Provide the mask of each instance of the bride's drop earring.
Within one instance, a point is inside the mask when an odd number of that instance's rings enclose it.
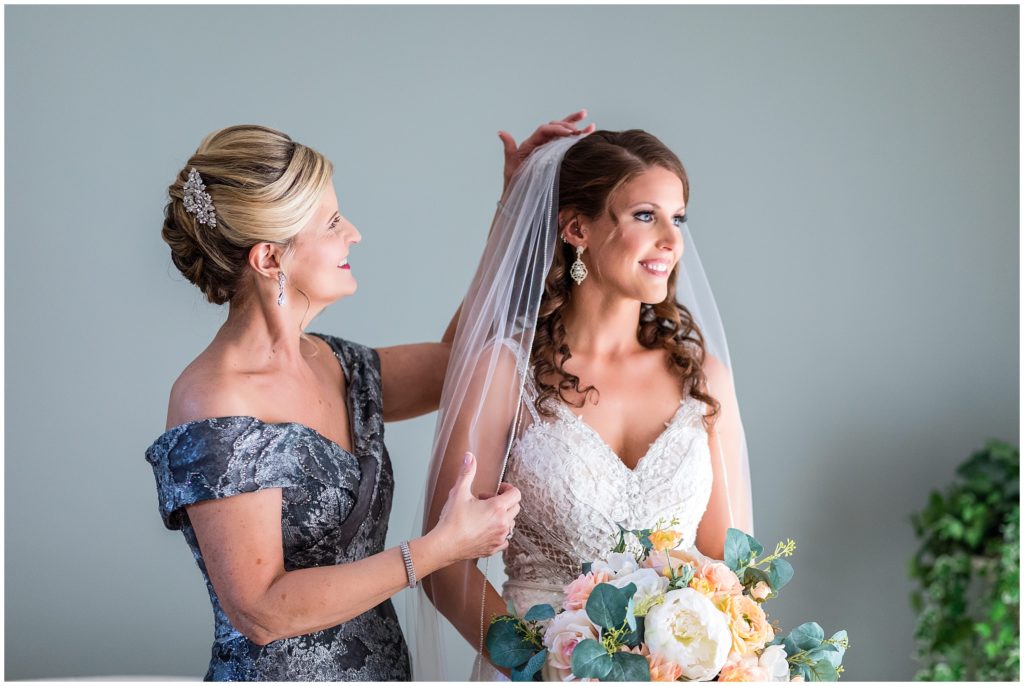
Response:
[[[279,294],[277,300],[277,306],[283,306],[285,302],[285,292],[284,288],[287,279],[283,271],[279,271],[278,283],[279,287]]]
[[[585,249],[583,246],[576,246],[576,259],[571,266],[570,271],[570,275],[576,283],[579,286],[588,275],[588,271],[586,266],[581,259],[581,256]]]

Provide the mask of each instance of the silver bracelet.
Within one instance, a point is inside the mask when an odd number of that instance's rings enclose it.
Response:
[[[408,541],[404,541],[400,543],[400,548],[405,567],[408,580],[408,588],[415,588],[417,584],[417,578],[414,566],[412,560]]]

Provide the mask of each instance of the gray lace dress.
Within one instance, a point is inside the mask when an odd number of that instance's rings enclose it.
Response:
[[[252,417],[237,416],[198,420],[174,427],[160,436],[145,453],[155,475],[161,516],[168,529],[181,529],[205,580],[214,613],[215,637],[206,680],[291,681],[411,680],[409,653],[390,599],[338,626],[258,646],[231,625],[210,582],[199,545],[184,506],[204,500],[231,496],[267,488],[281,488],[283,496],[281,518],[285,571],[355,561],[383,551],[395,482],[384,438],[379,357],[372,349],[333,337],[319,335],[333,349],[347,380],[347,397],[353,449],[350,453],[314,430],[299,423],[268,424]]]

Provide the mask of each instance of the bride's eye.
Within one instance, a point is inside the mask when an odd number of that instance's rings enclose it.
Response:
[[[336,216],[331,222],[327,229],[330,231],[335,231],[340,222],[340,217]]]
[[[654,220],[654,213],[650,211],[640,211],[633,214],[634,218],[642,222],[648,223]]]
[[[674,223],[676,227],[680,228],[686,223],[687,219],[686,214],[682,215],[676,215],[673,219]]]

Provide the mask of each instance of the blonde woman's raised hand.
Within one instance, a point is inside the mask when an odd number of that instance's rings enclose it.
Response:
[[[488,556],[505,549],[508,545],[515,518],[520,509],[521,492],[510,484],[502,483],[496,495],[486,494],[480,497],[473,494],[472,485],[476,472],[477,462],[472,453],[466,453],[463,464],[457,479],[450,491],[434,532],[439,533],[438,539],[448,546],[447,553],[451,561],[470,560]]]

